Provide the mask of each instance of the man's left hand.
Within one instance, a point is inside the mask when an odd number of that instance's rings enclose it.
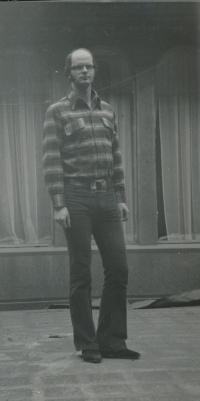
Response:
[[[120,212],[121,218],[122,221],[126,221],[128,220],[128,216],[129,212],[127,205],[124,203],[118,203],[118,207]]]

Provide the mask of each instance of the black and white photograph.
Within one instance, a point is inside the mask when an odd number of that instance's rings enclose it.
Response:
[[[0,401],[199,401],[200,397],[200,106],[200,3],[191,1],[51,1],[0,1]]]

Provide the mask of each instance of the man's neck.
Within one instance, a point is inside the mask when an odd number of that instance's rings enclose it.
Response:
[[[80,88],[72,84],[72,88],[76,94],[76,95],[82,99],[88,104],[89,108],[91,107],[91,85],[86,88]]]

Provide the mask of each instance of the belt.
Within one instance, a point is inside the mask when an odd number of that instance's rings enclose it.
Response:
[[[112,188],[113,185],[110,179],[91,180],[86,179],[65,177],[64,179],[64,183],[69,185],[73,185],[89,189],[93,192],[104,192],[109,189]]]

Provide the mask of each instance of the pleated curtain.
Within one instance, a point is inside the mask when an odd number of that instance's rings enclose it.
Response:
[[[185,48],[177,48],[172,50],[162,58],[156,73],[156,88],[158,103],[159,126],[161,145],[161,152],[163,195],[167,236],[160,239],[174,242],[200,240],[200,128],[200,110],[198,69],[199,61],[199,55],[196,50]]]
[[[1,59],[0,68],[0,83],[1,87],[0,98],[0,183],[1,187],[0,204],[0,246],[11,245],[42,245],[50,244],[52,240],[52,228],[51,207],[49,199],[45,189],[42,171],[42,129],[44,116],[48,103],[48,92],[46,70],[39,55],[31,53],[28,51],[18,49],[17,53],[14,51],[7,52]]]

